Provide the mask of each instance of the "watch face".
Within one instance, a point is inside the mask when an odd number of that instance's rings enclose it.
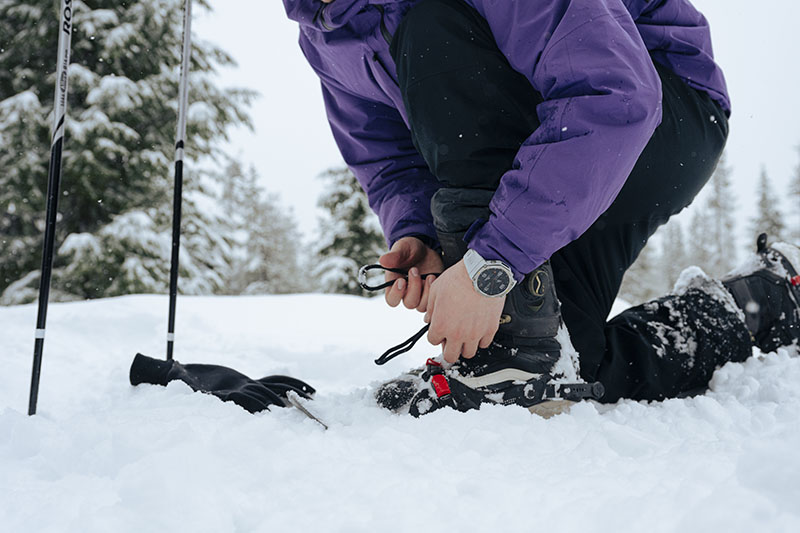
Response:
[[[509,287],[510,281],[510,277],[504,269],[497,267],[489,267],[480,272],[476,280],[476,285],[480,292],[488,296],[496,296],[501,294]]]

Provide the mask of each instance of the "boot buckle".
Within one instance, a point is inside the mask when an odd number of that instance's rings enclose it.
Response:
[[[438,398],[445,399],[450,396],[451,392],[447,378],[442,374],[436,374],[431,377],[431,382],[433,386],[435,392]]]

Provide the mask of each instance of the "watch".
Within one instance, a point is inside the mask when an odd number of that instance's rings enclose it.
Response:
[[[487,262],[477,251],[469,249],[464,256],[464,264],[476,290],[482,295],[490,297],[500,297],[506,295],[516,284],[511,268],[505,262],[492,260]]]

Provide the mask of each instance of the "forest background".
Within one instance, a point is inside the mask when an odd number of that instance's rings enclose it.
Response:
[[[316,82],[296,46],[296,25],[283,19],[280,4],[225,3],[199,1],[192,66],[180,291],[189,294],[255,294],[321,291],[361,294],[353,276],[359,265],[374,262],[385,247],[376,219],[351,174],[336,159]],[[171,228],[172,147],[176,120],[181,18],[180,0],[139,0],[122,4],[108,1],[76,2],[66,141],[53,288],[55,300],[75,300],[135,293],[163,293],[167,290]],[[728,31],[737,15],[733,8],[718,17],[723,36],[717,44],[719,59],[727,73],[735,106],[728,154],[695,204],[660,230],[626,277],[621,297],[635,304],[667,292],[681,270],[694,263],[716,277],[728,272],[754,245],[756,234],[765,230],[773,240],[800,240],[800,151],[793,168],[771,164],[796,146],[800,139],[782,130],[796,108],[769,122],[775,126],[755,132],[761,122],[748,112],[750,85],[781,86],[772,74],[758,76],[771,62],[725,64]],[[51,0],[0,2],[0,304],[10,305],[34,301],[38,286],[55,60],[56,26],[48,21],[57,13]],[[230,19],[247,26],[244,9],[270,10],[265,18],[278,29],[267,43],[241,45],[247,30],[230,31]],[[745,155],[736,132],[743,130],[771,148],[755,142]],[[290,110],[264,119],[261,103]],[[285,101],[287,88],[302,87],[296,100]],[[262,51],[261,68],[250,64],[252,52]],[[773,166],[782,170],[776,180],[767,171]],[[743,93],[742,109],[737,116],[737,93]],[[749,83],[734,84],[747,71]],[[259,156],[253,156],[252,143],[259,145]],[[307,143],[294,138],[299,129]]]

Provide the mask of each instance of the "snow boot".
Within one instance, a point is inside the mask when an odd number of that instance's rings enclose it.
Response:
[[[744,314],[745,324],[750,333],[753,344],[763,352],[771,352],[782,346],[797,345],[800,340],[800,262],[800,248],[786,243],[777,243],[767,246],[767,235],[762,233],[757,239],[757,253],[746,264],[727,275],[722,281]]]
[[[526,276],[507,296],[498,332],[489,348],[478,350],[475,357],[448,364],[438,359],[428,359],[425,366],[411,371],[381,385],[376,392],[376,401],[383,407],[399,413],[408,413],[416,417],[444,407],[465,411],[479,408],[483,403],[520,405],[539,415],[547,417],[567,410],[572,403],[588,398],[599,399],[604,394],[601,383],[586,384],[579,377],[577,356],[561,321],[559,305],[555,292],[552,270],[548,262]],[[439,234],[446,267],[455,264],[466,251],[467,247],[462,234]]]

